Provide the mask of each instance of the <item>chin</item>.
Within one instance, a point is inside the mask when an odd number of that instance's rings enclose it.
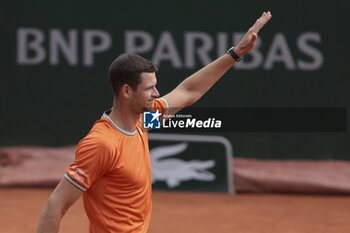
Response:
[[[144,106],[142,107],[142,111],[151,111],[153,106],[154,100],[150,100],[150,101],[145,102]]]
[[[152,110],[152,106],[145,106],[142,108],[142,112],[147,111],[151,111]]]

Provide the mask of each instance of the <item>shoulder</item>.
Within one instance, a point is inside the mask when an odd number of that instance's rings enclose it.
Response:
[[[101,119],[101,120],[96,121],[94,125],[90,131],[78,144],[78,151],[79,149],[92,150],[98,150],[101,152],[115,152],[116,146],[118,139],[115,134],[114,131],[106,121]]]

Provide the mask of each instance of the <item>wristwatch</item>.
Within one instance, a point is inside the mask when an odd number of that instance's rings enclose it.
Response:
[[[237,55],[234,51],[234,47],[232,47],[227,51],[228,55],[229,53],[235,61],[238,62],[241,60],[241,57]]]

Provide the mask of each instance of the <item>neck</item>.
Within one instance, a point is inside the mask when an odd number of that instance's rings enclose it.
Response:
[[[109,115],[114,122],[119,126],[124,129],[128,131],[134,131],[136,128],[137,121],[139,120],[140,114],[131,111],[130,108],[123,107],[123,106],[119,104],[118,105],[116,100],[114,100],[114,101],[111,113]]]

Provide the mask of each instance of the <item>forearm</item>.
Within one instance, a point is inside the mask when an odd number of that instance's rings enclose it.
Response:
[[[183,92],[187,92],[191,97],[186,105],[191,105],[204,95],[224,74],[231,68],[235,61],[229,54],[225,54],[211,63],[201,69],[187,78],[182,82],[181,82],[177,88],[181,89]]]
[[[48,202],[45,206],[41,214],[38,226],[36,233],[58,233],[59,229],[59,226],[64,213],[57,208],[56,209],[53,205]]]
[[[173,91],[163,97],[168,100],[169,105],[173,108],[170,112],[170,114],[174,114],[182,108],[193,104],[207,92],[225,73],[235,62],[234,57],[229,54],[225,54],[219,58],[192,75],[179,84]],[[255,23],[247,32],[242,39],[234,49],[234,51],[238,57],[242,57],[253,49],[256,43],[257,38],[257,34],[262,27],[270,20],[271,16],[271,12],[264,12],[261,16]]]

